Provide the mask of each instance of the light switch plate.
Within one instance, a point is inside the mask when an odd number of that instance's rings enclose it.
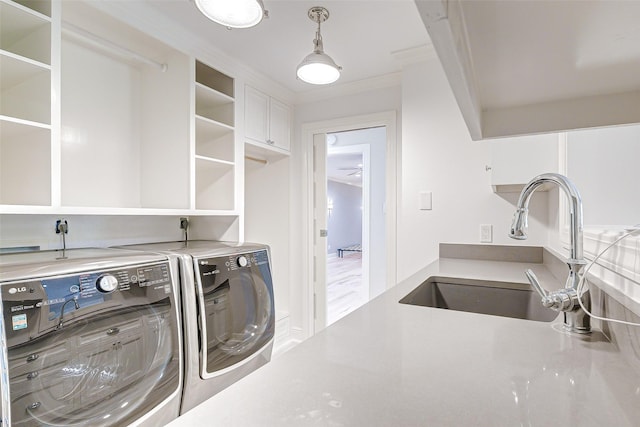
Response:
[[[483,243],[491,243],[492,241],[492,225],[490,224],[481,224],[480,227],[480,242]]]
[[[432,210],[432,192],[429,192],[423,191],[419,193],[419,209],[422,210]]]

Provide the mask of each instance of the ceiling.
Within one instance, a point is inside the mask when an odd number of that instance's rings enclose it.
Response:
[[[307,54],[312,53],[316,24],[307,17],[307,10],[314,6],[324,6],[330,11],[330,17],[321,27],[325,50],[343,69],[339,83],[347,83],[401,71],[401,63],[393,58],[392,52],[418,47],[429,43],[428,35],[413,0],[326,0],[322,1],[288,0],[263,0],[270,16],[254,28],[229,30],[209,20],[202,15],[191,0],[146,0],[159,12],[176,21],[230,56],[262,73],[295,93],[312,90],[315,86],[297,80],[295,73],[297,66]]]
[[[481,97],[486,108],[520,106],[524,100],[529,103],[539,103],[590,95],[622,92],[640,88],[640,1],[582,1],[466,1],[462,3],[468,36]]]
[[[640,0],[525,0],[515,1],[493,0],[449,0],[445,2],[417,0],[417,6],[448,78],[473,139],[477,139],[625,124],[640,122]]]
[[[357,186],[362,186],[362,173],[361,175],[363,159],[361,153],[332,153],[329,151],[327,158],[327,179],[330,180]]]

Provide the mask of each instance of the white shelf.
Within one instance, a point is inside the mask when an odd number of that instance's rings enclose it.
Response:
[[[0,49],[11,52],[24,57],[30,58],[39,62],[50,64],[51,54],[51,19],[47,16],[41,14],[33,10],[16,3],[3,0],[0,3]]]
[[[234,97],[234,79],[213,68],[197,60],[195,62],[195,82],[212,89],[217,92],[224,94],[233,99]]]
[[[3,100],[0,104],[0,115],[41,123],[50,123],[51,117],[51,77],[50,66],[45,64],[4,51],[0,51],[0,96]]]
[[[233,127],[234,121],[234,100],[229,96],[196,82],[196,115],[209,119],[217,123],[223,124],[227,126]]]
[[[234,91],[234,79],[203,63],[195,60],[195,93],[195,139],[194,143],[195,175],[194,204],[197,211],[232,211],[235,206],[235,143],[234,112],[235,108]]]
[[[52,10],[51,0],[17,0],[13,1],[9,0],[0,0],[4,3],[23,10],[28,13],[41,17],[45,19],[50,19],[51,15],[51,8]]]
[[[196,156],[196,209],[215,210],[230,210],[234,209],[234,163],[222,161]]]
[[[235,162],[215,158],[209,157],[207,156],[197,155],[194,157],[198,160],[205,162],[209,162],[215,164],[217,164],[223,166],[233,166]]]
[[[54,207],[46,205],[4,205],[0,204],[0,215],[5,214],[68,215],[98,215],[145,216],[149,215],[174,216],[208,216],[235,217],[239,216],[239,212],[232,210],[204,210],[182,209],[165,209],[143,208],[78,207]]]
[[[227,104],[234,103],[234,98],[210,87],[198,82],[195,82],[196,92],[196,97],[201,99],[203,103],[212,106],[218,106]]]
[[[49,65],[4,50],[0,50],[0,90],[4,91],[30,80],[39,75],[45,73],[48,75],[51,69]]]
[[[210,140],[213,139],[217,139],[225,135],[234,131],[233,127],[228,125],[202,116],[196,115],[196,139],[200,141]]]
[[[35,126],[10,120],[0,120],[0,204],[33,205],[51,205],[51,130],[46,126]]]
[[[20,137],[27,133],[33,132],[35,128],[50,130],[52,127],[48,124],[26,120],[4,115],[0,115],[0,126],[2,134],[2,139]]]

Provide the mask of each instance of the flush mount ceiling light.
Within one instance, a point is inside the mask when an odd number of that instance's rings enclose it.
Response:
[[[306,56],[297,68],[297,77],[302,80],[308,83],[320,85],[334,83],[340,76],[340,72],[342,68],[337,65],[330,56],[324,53],[322,38],[320,30],[320,24],[329,18],[329,13],[327,9],[323,7],[312,7],[308,12],[308,17],[318,25],[314,42],[314,49],[312,53]]]
[[[262,0],[194,0],[197,7],[206,17],[224,26],[231,28],[247,28],[252,27],[261,22],[264,17],[268,16],[268,11],[264,11],[264,5]]]

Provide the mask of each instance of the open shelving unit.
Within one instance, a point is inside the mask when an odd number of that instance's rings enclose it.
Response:
[[[188,56],[83,2],[62,2],[61,79],[62,83],[61,104],[61,206],[65,208],[109,208],[115,211],[143,209],[175,209],[188,210],[190,206],[189,194],[190,60]]]
[[[51,125],[52,121],[51,106],[52,81],[51,72],[51,48],[52,26],[50,1],[20,1],[0,0],[0,96],[2,100],[0,107],[0,205],[51,205]]]
[[[196,59],[194,84],[195,92],[195,112],[194,165],[195,195],[194,206],[196,210],[225,211],[233,211],[235,207],[235,128],[234,111],[235,107],[234,90],[234,79],[201,62]]]
[[[0,214],[150,215],[175,215],[201,217],[209,228],[218,218],[238,233],[241,213],[238,201],[238,158],[241,152],[236,127],[235,79],[154,37],[92,2],[71,2],[43,0],[0,0],[0,180]]]

